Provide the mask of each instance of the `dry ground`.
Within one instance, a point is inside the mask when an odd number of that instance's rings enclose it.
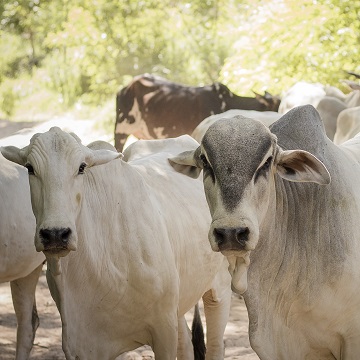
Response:
[[[36,336],[30,359],[35,360],[66,360],[61,348],[61,325],[59,315],[54,302],[47,287],[44,269],[37,287],[36,298],[40,323]],[[258,360],[258,358],[253,352],[249,344],[247,332],[248,320],[244,301],[237,296],[233,294],[230,320],[226,328],[225,339],[226,350],[225,357],[226,360]],[[13,360],[15,355],[16,320],[13,308],[9,283],[0,284],[0,360]],[[153,359],[152,352],[145,347],[143,347],[134,352],[129,353],[118,358],[124,360],[136,360]],[[192,319],[192,314],[188,313],[187,318],[190,326]],[[202,313],[203,323],[204,318]]]
[[[61,328],[59,316],[54,302],[51,297],[46,282],[44,269],[37,287],[36,296],[40,325],[37,331],[31,356],[31,360],[65,360],[61,347]],[[72,131],[79,135],[85,144],[98,139],[112,141],[112,136],[95,127],[93,122],[89,121],[74,120],[70,118],[60,118],[44,123],[14,123],[0,120],[0,146],[5,145],[26,146],[34,132],[44,132],[51,126],[58,126],[68,131]],[[259,360],[250,347],[247,334],[248,320],[246,309],[243,300],[234,294],[232,301],[231,315],[226,329],[225,338],[226,351],[225,360]],[[13,309],[9,283],[0,284],[0,360],[7,360],[14,359],[15,354],[16,320]],[[143,360],[153,359],[152,351],[145,347],[142,347],[136,351],[121,356],[118,360]],[[15,131],[22,130],[24,126],[32,128],[13,135]],[[187,319],[191,324],[192,314],[188,313]]]

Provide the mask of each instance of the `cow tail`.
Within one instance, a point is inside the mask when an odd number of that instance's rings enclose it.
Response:
[[[202,323],[200,315],[199,307],[198,303],[196,303],[194,311],[194,315],[192,325],[192,339],[194,354],[194,360],[203,360],[205,359],[206,349],[204,337],[204,332]]]

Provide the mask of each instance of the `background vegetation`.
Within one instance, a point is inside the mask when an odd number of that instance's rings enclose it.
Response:
[[[0,117],[16,119],[45,119],[68,110],[77,111],[83,116],[104,112],[114,121],[116,92],[135,75],[147,72],[155,73],[174,81],[194,85],[202,85],[217,81],[223,82],[239,95],[248,95],[254,90],[280,94],[299,79],[342,87],[340,81],[347,77],[343,70],[360,71],[360,0],[162,0],[0,0]]]

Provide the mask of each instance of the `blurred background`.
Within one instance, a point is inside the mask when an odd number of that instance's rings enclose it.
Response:
[[[296,82],[302,80],[337,86],[346,92],[348,88],[339,81],[349,76],[344,70],[360,72],[360,1],[356,0],[194,0],[190,1],[176,0],[0,0],[0,119],[19,121],[47,120],[56,116],[69,112],[80,118],[97,117],[102,125],[113,129],[115,118],[115,96],[118,90],[129,83],[133,76],[147,72],[162,76],[172,81],[195,86],[206,85],[220,80],[238,95],[252,96],[254,91],[261,93],[266,90],[273,94],[280,94]]]

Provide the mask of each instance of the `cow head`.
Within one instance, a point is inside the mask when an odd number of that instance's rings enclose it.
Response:
[[[290,181],[305,182],[314,182],[320,184],[329,184],[330,176],[323,163],[310,153],[300,150],[283,151],[278,145],[276,136],[264,125],[259,121],[239,116],[230,119],[215,122],[206,132],[199,147],[194,151],[185,152],[169,160],[172,166],[178,171],[193,177],[197,177],[202,169],[205,192],[212,218],[209,234],[210,245],[214,251],[220,251],[229,259],[234,288],[241,292],[246,289],[246,278],[244,270],[249,264],[249,254],[257,245],[261,228],[267,215],[270,203],[275,192],[275,181],[277,176]]]
[[[34,135],[28,146],[22,149],[11,146],[4,147],[0,149],[4,157],[27,168],[29,176],[32,206],[36,221],[35,247],[37,251],[43,251],[47,257],[59,257],[66,256],[69,252],[77,249],[77,240],[76,219],[81,207],[83,193],[84,177],[90,167],[108,162],[123,155],[107,149],[91,149],[82,145],[80,140],[73,134],[66,133],[55,127],[43,134]]]

